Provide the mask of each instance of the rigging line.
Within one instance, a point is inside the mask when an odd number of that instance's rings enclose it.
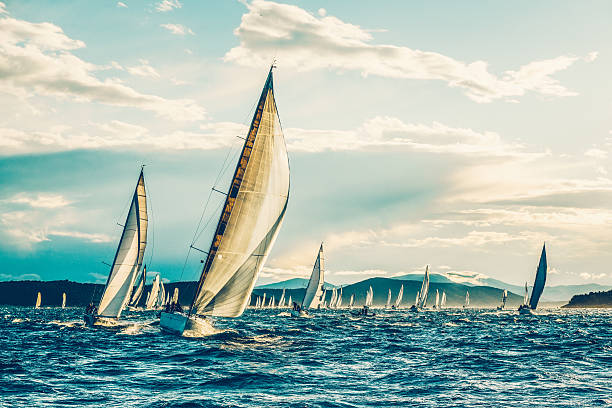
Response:
[[[151,192],[147,190],[148,192],[147,202],[149,205],[151,211],[151,215],[150,218],[147,214],[147,219],[151,218],[150,219],[150,223],[148,225],[151,232],[151,249],[149,253],[149,264],[152,264],[153,254],[154,256],[155,242],[155,218],[153,208],[153,203],[152,196]]]

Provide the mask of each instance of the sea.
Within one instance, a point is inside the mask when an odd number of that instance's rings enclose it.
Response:
[[[206,334],[181,337],[161,332],[155,312],[125,313],[125,324],[114,329],[86,327],[82,322],[83,309],[0,307],[0,407],[441,407],[612,407],[612,310],[539,309],[535,315],[519,315],[515,312],[478,309],[454,309],[420,312],[375,310],[376,317],[354,317],[346,310],[313,312],[313,318],[294,318],[279,309],[248,310],[239,318],[214,320],[215,330]]]

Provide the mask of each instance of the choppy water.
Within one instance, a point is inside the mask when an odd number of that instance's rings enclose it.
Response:
[[[118,332],[85,327],[80,323],[82,309],[33,309],[0,307],[0,407],[64,406],[107,407],[357,407],[365,406],[484,407],[514,406],[571,407],[612,406],[612,311],[542,311],[536,316],[519,316],[514,312],[460,310],[414,313],[406,311],[382,313],[373,318],[359,319],[342,316],[341,312],[328,311],[308,320],[277,316],[278,310],[247,311],[241,318],[215,322],[222,332],[206,338],[181,338],[160,332],[153,313],[126,316],[132,324]]]

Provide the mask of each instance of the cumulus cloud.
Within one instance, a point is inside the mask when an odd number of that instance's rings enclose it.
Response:
[[[121,2],[117,2],[117,7],[123,8],[127,8],[128,7],[125,3]]]
[[[199,120],[205,117],[205,110],[192,100],[183,99],[175,100],[166,99],[159,96],[140,93],[115,79],[100,80],[93,75],[96,70],[105,68],[87,62],[74,55],[72,51],[86,46],[82,41],[73,39],[67,36],[60,27],[50,23],[32,23],[7,16],[0,19],[0,92],[15,95],[21,98],[26,98],[36,95],[51,96],[61,99],[69,99],[82,102],[98,102],[110,105],[135,108],[154,112],[159,115],[174,120]]]
[[[156,10],[160,12],[166,12],[170,11],[174,9],[182,8],[182,4],[177,0],[164,0],[156,4]]]
[[[152,67],[150,65],[148,61],[144,59],[139,59],[140,65],[131,67],[127,67],[127,70],[130,74],[145,77],[156,78],[154,79],[160,78],[159,73]]]
[[[35,194],[19,193],[9,198],[1,201],[1,202],[16,204],[25,204],[33,208],[57,208],[66,206],[72,203],[60,194],[53,194],[41,193]]]
[[[529,91],[552,96],[571,96],[577,94],[563,86],[552,75],[568,68],[581,58],[567,55],[531,62],[514,70],[507,70],[500,76],[491,73],[486,61],[463,62],[436,52],[418,50],[402,46],[373,44],[372,30],[367,30],[329,15],[321,8],[316,16],[297,6],[261,0],[255,0],[247,5],[248,9],[235,33],[241,43],[225,55],[225,60],[248,66],[255,64],[269,64],[272,57],[276,57],[286,66],[301,70],[328,69],[339,71],[353,70],[361,72],[364,76],[375,75],[384,77],[444,81],[451,87],[461,88],[473,101],[484,103],[499,99],[514,101]],[[590,62],[597,57],[597,53],[591,53],[583,59]]]
[[[180,24],[173,24],[167,23],[169,24],[161,24],[160,26],[166,29],[172,33],[172,34],[179,35],[184,35],[189,34],[194,35],[194,33],[191,29]]]

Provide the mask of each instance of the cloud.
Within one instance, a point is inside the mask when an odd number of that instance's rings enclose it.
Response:
[[[76,231],[65,231],[53,230],[47,232],[46,236],[54,236],[74,238],[77,239],[94,243],[103,243],[112,242],[113,239],[109,236],[104,234],[94,233],[88,233]]]
[[[1,2],[0,3],[0,14],[6,14],[7,12],[5,3]]]
[[[145,77],[156,78],[154,79],[161,78],[159,74],[154,68],[150,66],[148,61],[143,59],[139,59],[140,65],[131,67],[127,67],[127,70],[130,74]]]
[[[125,3],[121,2],[117,2],[117,7],[123,8],[127,8],[128,7]]]
[[[606,277],[608,275],[605,273],[598,273],[600,274],[593,273],[583,272],[578,275],[578,277],[579,275],[582,279],[590,281],[595,280],[599,280]]]
[[[604,150],[596,148],[592,148],[587,150],[584,154],[585,156],[597,159],[606,159],[608,156],[608,152]]]
[[[189,34],[194,35],[194,33],[191,29],[180,24],[173,24],[167,23],[169,24],[161,24],[160,26],[167,29],[169,31],[173,34],[178,35],[184,35]]]
[[[57,208],[66,206],[72,203],[60,194],[53,194],[39,193],[35,195],[24,193],[19,193],[10,198],[1,201],[16,204],[26,204],[33,208]]]
[[[40,275],[32,273],[29,273],[17,275],[2,273],[0,273],[0,280],[4,281],[15,280],[33,280],[37,281],[41,280],[41,279]]]
[[[350,70],[361,72],[363,76],[374,75],[391,78],[445,81],[450,87],[461,88],[469,98],[480,103],[501,99],[512,101],[530,91],[549,96],[571,96],[577,94],[563,87],[552,75],[568,68],[581,58],[567,55],[531,62],[514,70],[507,70],[499,77],[489,72],[487,62],[481,60],[468,63],[434,52],[417,50],[402,46],[373,44],[372,30],[366,30],[356,25],[345,22],[320,10],[316,16],[296,6],[260,0],[256,0],[247,5],[248,11],[242,17],[240,25],[234,31],[241,44],[226,53],[225,60],[248,66],[269,64],[273,55],[285,66],[301,70],[327,69],[339,72]],[[597,57],[597,53],[593,52],[583,59],[590,62]]]
[[[33,23],[8,17],[0,18],[0,91],[25,99],[34,95],[51,96],[60,99],[69,99],[81,102],[97,102],[115,106],[135,108],[153,112],[165,118],[180,121],[202,120],[205,116],[205,110],[192,100],[184,99],[170,100],[157,96],[140,93],[115,79],[100,80],[93,75],[96,70],[106,69],[84,61],[70,52],[86,47],[82,41],[72,39],[65,34],[60,27],[50,23]]]
[[[177,0],[164,0],[156,4],[156,10],[160,12],[166,12],[170,11],[174,9],[182,8],[182,4]]]

